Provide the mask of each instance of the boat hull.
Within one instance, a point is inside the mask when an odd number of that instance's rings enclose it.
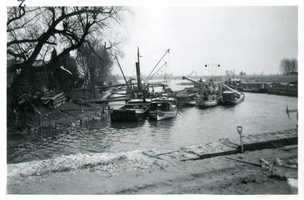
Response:
[[[199,103],[196,105],[200,108],[205,108],[217,106],[219,101],[217,100],[211,100],[213,101],[207,100],[209,101],[205,101],[201,103]]]
[[[146,102],[142,102],[142,100],[139,100],[135,99],[131,101],[130,101],[125,105],[120,108],[111,110],[110,112],[111,116],[111,121],[114,122],[137,122],[142,121],[146,119],[148,115],[148,111],[150,107],[150,103]]]
[[[196,106],[197,105],[197,101],[195,100],[193,100],[188,102],[184,105],[187,106]]]
[[[148,112],[150,118],[158,120],[158,121],[161,120],[169,119],[175,117],[177,114],[177,105],[176,98],[168,98],[167,95],[163,95],[165,96],[159,98],[155,98],[151,100],[150,110]]]
[[[242,93],[240,98],[235,100],[226,99],[228,100],[222,99],[222,100],[221,104],[226,105],[236,105],[244,101],[245,97],[246,96]]]
[[[241,88],[238,90],[242,92],[257,93],[267,93],[267,89],[261,89],[255,88],[251,89],[245,88]]]
[[[155,119],[159,121],[162,120],[173,118],[177,115],[177,110],[173,111],[167,111],[169,112],[161,111],[162,112],[150,111],[149,113],[149,117],[152,117],[150,118]]]
[[[111,111],[111,121],[114,122],[137,122],[142,121],[147,118],[147,112],[143,111],[129,110],[120,110],[119,109]]]
[[[288,89],[284,88],[280,88],[279,87],[275,88],[268,88],[268,92],[266,93],[271,94],[282,95],[289,96],[293,96],[297,97],[298,95],[298,88]]]

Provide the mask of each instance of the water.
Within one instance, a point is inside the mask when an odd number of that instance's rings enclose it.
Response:
[[[245,93],[245,101],[238,105],[234,106],[221,106],[205,109],[199,109],[195,107],[186,108],[180,108],[177,117],[163,121],[158,121],[148,120],[138,123],[111,123],[108,118],[90,124],[84,127],[71,127],[64,130],[57,130],[41,133],[35,133],[24,135],[20,135],[8,136],[8,163],[15,163],[47,159],[59,157],[63,155],[87,154],[96,153],[115,153],[146,149],[169,150],[176,150],[183,146],[216,141],[221,138],[231,138],[238,137],[236,126],[240,125],[243,126],[243,134],[246,135],[285,130],[295,128],[297,123],[296,114],[291,112],[291,121],[288,117],[285,111],[287,104],[290,109],[297,109],[297,98],[265,94]],[[172,90],[179,90],[186,86],[175,85],[181,80],[171,81]]]

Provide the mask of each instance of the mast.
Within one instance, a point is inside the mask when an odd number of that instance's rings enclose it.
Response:
[[[151,78],[151,76],[150,76],[155,69],[165,56],[167,53],[170,53],[170,49],[167,49],[163,56],[162,57],[157,63],[152,70],[146,79],[145,82],[146,84]],[[163,64],[162,68],[164,66]]]
[[[116,55],[115,58],[122,73],[123,77],[130,92],[132,92],[131,89],[131,88],[128,83],[125,76],[120,64],[118,59]]]
[[[241,88],[241,81],[243,73],[243,71],[241,71],[240,82],[239,88],[240,86]]]
[[[139,52],[139,48],[138,46],[137,52],[138,62],[136,62],[136,67],[137,79],[138,91],[141,92],[142,90],[141,80],[140,73],[140,65]]]

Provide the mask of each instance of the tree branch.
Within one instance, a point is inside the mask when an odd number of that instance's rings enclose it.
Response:
[[[7,46],[12,48],[7,53],[11,55],[17,57],[26,58],[26,56],[22,56],[14,51],[14,45],[22,45],[23,47],[28,44],[29,51],[25,52],[28,54],[28,59],[23,59],[25,60],[22,64],[17,64],[11,69],[13,70],[21,67],[26,68],[30,67],[39,55],[42,49],[45,44],[56,45],[56,41],[51,41],[48,39],[52,36],[55,37],[55,34],[60,34],[69,40],[71,40],[66,42],[70,45],[65,49],[57,56],[55,57],[54,61],[58,61],[60,59],[65,55],[71,51],[79,48],[83,43],[91,31],[96,31],[95,29],[91,30],[94,24],[104,23],[98,16],[103,16],[116,14],[114,7],[80,7],[82,8],[75,7],[71,9],[65,9],[65,7],[59,8],[53,8],[49,9],[52,15],[52,21],[47,24],[47,30],[44,31],[38,36],[39,31],[34,30],[27,35],[31,36],[27,38],[20,38],[7,41]],[[65,20],[66,18],[69,25],[69,29],[60,30],[56,29],[59,24]],[[20,12],[17,19],[16,15],[11,15],[14,17],[9,19],[7,25],[11,23],[13,19],[15,20],[19,19],[26,14],[19,10]],[[74,16],[75,16],[80,20],[76,23]],[[61,15],[56,18],[56,14]],[[58,9],[59,13],[55,10]]]
[[[26,57],[22,54],[18,54],[14,52],[9,49],[7,49],[7,52],[8,54],[13,56],[17,58],[23,58],[21,59],[26,60]]]
[[[14,14],[16,15],[10,19],[8,19],[7,26],[14,21],[15,21],[22,18],[25,14],[26,13],[25,11],[25,7],[20,7],[16,8],[12,8],[16,10],[17,8],[19,12],[17,13],[19,14],[18,16],[16,11]]]
[[[27,43],[38,42],[40,38],[36,38],[38,39],[28,39],[18,40],[14,40],[10,42],[7,43],[7,47],[8,47],[15,44]]]

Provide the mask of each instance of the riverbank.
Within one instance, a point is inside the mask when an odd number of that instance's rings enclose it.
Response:
[[[100,120],[107,117],[108,107],[106,104],[86,103],[81,104],[77,104],[73,102],[68,102],[58,108],[51,110],[48,108],[43,106],[39,107],[40,115],[33,113],[26,113],[26,126],[21,128],[22,130],[16,128],[12,126],[8,127],[8,134],[23,134],[27,132],[33,132],[42,131],[50,129],[59,129],[72,126],[80,126],[91,121],[95,121]]]
[[[265,168],[230,160],[222,156],[207,159],[192,161],[172,163],[161,160],[156,160],[149,166],[145,165],[143,161],[139,160],[128,161],[128,165],[124,166],[117,165],[117,163],[108,163],[109,171],[100,170],[101,166],[91,167],[74,171],[55,173],[25,177],[16,177],[8,179],[7,190],[7,194],[297,194],[297,189],[290,186],[286,177],[273,175],[271,171]],[[272,149],[262,150],[233,155],[231,157],[258,163],[260,158],[264,158],[271,162],[275,162],[275,158],[279,158],[284,161],[297,159],[297,148],[287,151],[280,149]],[[294,174],[286,175],[297,179],[297,171],[293,170]]]
[[[290,130],[277,133],[261,134],[257,136],[250,136],[246,137],[248,143],[259,140],[260,144],[273,141],[281,141],[281,143],[274,142],[274,146],[259,150],[250,149],[244,153],[235,152],[230,155],[218,154],[216,151],[228,152],[232,148],[239,149],[235,146],[233,147],[233,141],[221,140],[222,147],[215,145],[217,143],[183,147],[176,151],[166,152],[158,152],[154,150],[139,150],[129,152],[63,156],[55,159],[14,164],[9,164],[7,170],[7,194],[14,194],[297,194],[297,189],[292,187],[288,182],[297,180],[298,174],[297,166],[298,160],[298,145],[284,146],[281,139],[288,137],[292,138],[297,134],[297,130]]]

